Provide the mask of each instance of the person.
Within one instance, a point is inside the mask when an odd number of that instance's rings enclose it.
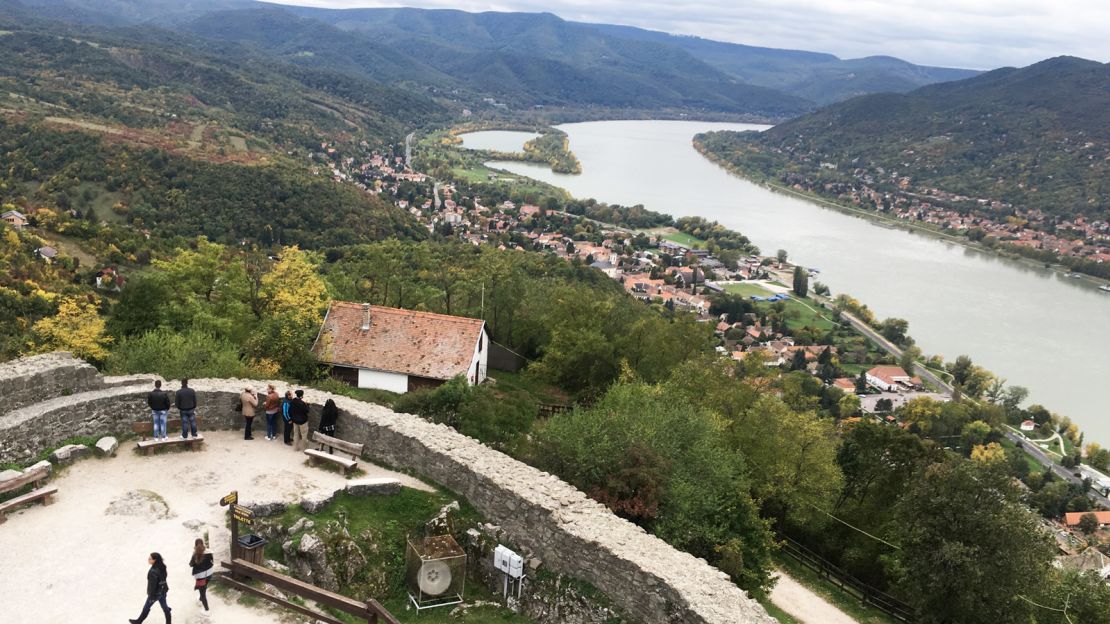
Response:
[[[291,390],[287,390],[282,404],[283,434],[284,444],[289,445],[293,445],[293,426],[291,416],[291,407],[293,400],[293,394]]]
[[[267,434],[265,439],[272,440],[276,439],[277,416],[281,409],[281,399],[277,393],[273,384],[267,385],[267,395],[264,403],[264,407],[266,418]]]
[[[152,416],[152,435],[155,440],[163,439],[167,439],[167,433],[166,429],[168,413],[170,408],[170,400],[168,394],[161,389],[162,384],[161,380],[156,380],[154,389],[148,395],[148,404],[151,410]]]
[[[336,425],[339,412],[336,404],[333,399],[328,398],[322,409],[320,424],[318,429],[320,433],[333,437],[336,435]]]
[[[245,420],[244,440],[253,440],[252,429],[253,421],[258,403],[258,398],[254,391],[248,387],[245,387],[240,395],[241,411]]]
[[[294,427],[294,449],[299,452],[304,451],[308,445],[308,431],[309,409],[307,404],[303,399],[304,391],[298,388],[296,395],[290,406],[290,414]]]
[[[197,538],[195,541],[194,552],[189,562],[195,582],[194,588],[199,592],[199,599],[205,611],[209,611],[209,607],[206,595],[207,587],[213,573],[214,563],[212,553],[206,552],[206,547],[203,538]]]
[[[166,601],[168,590],[167,580],[168,576],[165,564],[161,555],[155,551],[149,555],[148,562],[151,566],[147,574],[147,598],[141,613],[138,618],[128,620],[132,624],[141,624],[149,614],[151,608],[155,602],[159,603],[164,613],[166,624],[171,624],[171,610]]]
[[[179,411],[181,417],[182,431],[182,438],[188,438],[190,430],[194,438],[198,436],[195,414],[197,404],[195,391],[188,387],[188,379],[181,379],[181,388],[175,392],[175,406]]]

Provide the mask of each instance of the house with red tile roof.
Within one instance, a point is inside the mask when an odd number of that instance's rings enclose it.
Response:
[[[912,377],[899,366],[876,366],[866,372],[865,377],[868,384],[882,391],[893,392],[912,389],[921,385],[921,380],[917,377]]]
[[[1104,527],[1110,525],[1110,511],[1089,511],[1085,512],[1071,512],[1065,513],[1065,524],[1070,527],[1077,526],[1083,516],[1089,513],[1095,515],[1097,521],[1100,527]]]
[[[399,393],[436,386],[462,374],[470,385],[479,384],[486,379],[489,344],[488,334],[484,320],[348,302],[334,301],[330,306],[312,349],[318,360],[330,366],[332,376],[358,388],[377,388]]]

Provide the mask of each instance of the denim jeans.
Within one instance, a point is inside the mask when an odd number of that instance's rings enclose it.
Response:
[[[160,439],[168,437],[166,432],[167,424],[168,410],[152,410],[152,417],[153,423],[152,430],[152,434],[155,439]]]
[[[166,594],[162,593],[160,596],[154,597],[148,597],[145,603],[141,613],[136,621],[143,622],[149,614],[151,608],[155,602],[159,602],[162,609],[168,620],[171,610],[166,601]]]
[[[197,437],[197,427],[195,417],[195,410],[180,410],[182,425],[182,438],[188,438],[191,429],[192,437]]]
[[[276,424],[277,416],[277,412],[273,413],[266,413],[266,432],[268,438],[275,438],[277,434],[277,428]]]

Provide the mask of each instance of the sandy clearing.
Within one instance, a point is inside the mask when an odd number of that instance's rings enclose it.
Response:
[[[228,558],[230,532],[225,528],[226,510],[217,504],[221,496],[238,489],[241,501],[281,499],[295,503],[307,492],[336,490],[346,481],[336,473],[307,466],[302,455],[278,441],[266,441],[263,436],[247,442],[237,432],[207,432],[205,452],[164,453],[149,458],[132,452],[133,442],[122,444],[117,458],[84,460],[67,469],[51,482],[60,489],[55,505],[35,505],[10,515],[7,523],[0,526],[0,595],[8,598],[0,616],[3,623],[72,624],[120,623],[137,616],[145,597],[146,560],[149,552],[158,551],[165,557],[170,575],[168,600],[177,624],[200,622],[216,624],[259,624],[275,622],[275,614],[230,603],[210,593],[211,618],[203,618],[187,563],[193,540],[208,531],[210,545],[218,561]],[[153,514],[119,515],[120,507],[126,514],[129,506],[122,501],[140,489],[155,493],[166,502],[169,517],[157,518]],[[365,477],[395,477],[410,487],[429,488],[416,479],[362,462]],[[146,622],[160,624],[164,619],[157,605]],[[105,514],[114,501],[117,514]]]
[[[771,602],[804,624],[857,624],[855,620],[827,601],[793,579],[780,570],[776,570],[777,581],[770,595]]]

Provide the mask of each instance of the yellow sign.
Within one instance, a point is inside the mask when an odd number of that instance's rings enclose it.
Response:
[[[237,504],[232,504],[232,514],[234,519],[248,524],[252,522],[253,518],[253,511],[246,507],[241,506]]]
[[[220,505],[225,506],[237,504],[238,498],[237,491],[234,491],[224,497],[220,501]]]

